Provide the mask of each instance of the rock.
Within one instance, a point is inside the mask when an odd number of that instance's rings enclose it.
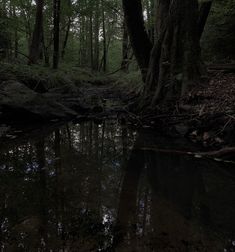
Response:
[[[19,78],[19,80],[17,81],[19,81],[26,85],[26,87],[27,87],[34,91],[38,93],[44,93],[48,91],[48,80],[46,79],[42,79],[38,80],[36,77],[31,78],[30,77],[26,78]]]
[[[27,87],[23,84],[13,80],[9,81],[5,81],[0,84],[0,109],[3,114],[0,114],[0,118],[18,120],[26,119],[31,120],[38,120],[60,118],[67,118],[71,117],[76,116],[76,112],[55,100],[52,96],[48,97],[43,94],[37,93]]]
[[[2,125],[0,125],[0,137],[4,136],[10,129],[10,126]]]
[[[203,139],[203,141],[208,141],[211,137],[211,133],[209,132],[204,132],[202,137]]]
[[[99,113],[103,112],[103,107],[101,106],[94,106],[92,109],[93,112],[95,113]]]
[[[81,93],[80,93],[78,88],[76,86],[71,83],[67,84],[66,84],[53,88],[49,89],[48,91],[48,95],[53,94],[53,95],[55,94],[62,95],[60,94],[66,95],[70,97],[73,97],[81,95]]]
[[[62,97],[60,100],[61,104],[62,104],[67,107],[68,107],[77,112],[82,113],[86,113],[90,111],[90,109],[89,105],[85,103],[86,102],[82,100],[84,99],[78,98]]]
[[[188,133],[189,129],[190,128],[186,125],[181,123],[176,125],[175,124],[175,129],[178,134],[182,136],[184,136]]]
[[[66,107],[67,107],[77,112],[81,113],[85,113],[89,111],[90,109],[89,105],[85,102],[84,94],[80,92],[78,88],[75,85],[71,84],[66,84],[68,85],[63,85],[59,87],[54,88],[49,90],[49,92],[43,95],[49,99],[54,99]]]

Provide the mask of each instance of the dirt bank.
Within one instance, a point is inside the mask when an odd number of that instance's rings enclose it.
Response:
[[[28,85],[28,81],[24,82],[15,75],[6,79],[1,78],[0,85],[0,137],[9,133],[7,129],[8,125],[17,123],[32,124],[33,122],[42,123],[73,120],[77,121],[86,120],[102,120],[108,118],[113,118],[118,119],[126,123],[135,128],[149,128],[153,129],[161,134],[168,136],[185,137],[194,142],[200,144],[206,148],[215,149],[234,146],[235,140],[235,73],[211,72],[209,78],[210,78],[209,85],[207,80],[198,84],[188,95],[184,97],[176,104],[171,102],[164,106],[159,107],[154,110],[148,110],[143,113],[139,113],[135,112],[135,108],[138,102],[138,95],[140,83],[137,79],[138,92],[134,85],[128,89],[119,84],[120,80],[116,77],[102,79],[88,78],[83,81],[78,82],[74,81],[62,82],[47,89],[42,92]],[[133,103],[135,106],[133,110]]]
[[[170,135],[180,135],[188,138],[194,142],[198,142],[207,147],[215,147],[227,145],[233,146],[235,143],[235,73],[212,72],[209,77],[211,80],[200,83],[187,95],[180,100],[177,104],[173,103],[170,103],[165,106],[157,108],[155,111],[151,110],[139,117],[142,125],[150,126],[163,133],[166,133]]]

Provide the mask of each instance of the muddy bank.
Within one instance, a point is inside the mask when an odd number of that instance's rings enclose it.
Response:
[[[153,110],[148,110],[143,113],[137,113],[135,109],[138,104],[138,98],[136,93],[114,84],[115,80],[108,83],[96,82],[90,83],[85,81],[81,86],[70,82],[59,86],[50,88],[45,92],[38,92],[23,83],[16,80],[5,80],[0,83],[0,137],[9,133],[8,124],[14,125],[18,123],[22,125],[37,123],[41,124],[74,120],[78,122],[86,120],[94,120],[99,122],[105,119],[117,119],[126,123],[131,127],[138,128],[150,128],[162,135],[173,137],[183,137],[208,149],[220,149],[234,146],[235,140],[235,74],[214,73],[210,77],[209,85],[205,83],[201,83],[189,94],[181,99],[177,104],[171,103]],[[221,89],[225,90],[221,95]]]
[[[79,87],[69,84],[50,89],[44,93],[39,93],[29,88],[22,83],[12,80],[1,82],[0,85],[0,122],[36,122],[40,121],[44,122],[52,120],[68,120],[76,118],[79,115],[86,115],[104,112],[108,106],[108,110],[118,106],[118,103],[115,98],[108,101],[110,94],[110,88],[106,86],[92,86],[87,83]]]
[[[104,110],[105,97],[104,92],[105,93],[113,80],[110,78],[103,78],[101,75],[97,76],[82,69],[76,68],[71,68],[68,70],[62,70],[54,71],[50,69],[39,67],[32,67],[6,64],[0,63],[0,123],[4,123],[9,122],[13,123],[18,122],[46,122],[52,120],[69,120],[77,116],[85,113],[100,112]]]
[[[13,78],[9,80],[0,81],[0,138],[2,143],[6,143],[10,141],[17,141],[18,138],[27,138],[27,135],[36,135],[35,132],[42,130],[47,133],[49,128],[53,128],[58,125],[62,125],[72,120],[78,122],[91,119],[99,122],[106,118],[117,118],[118,114],[125,113],[124,107],[125,107],[120,98],[120,95],[117,89],[112,89],[112,82],[107,83],[94,80],[91,82],[89,81],[78,84],[69,82],[58,86],[49,88],[47,91],[43,92],[36,91],[25,84]]]
[[[164,106],[159,107],[154,110],[150,110],[140,115],[138,119],[144,127],[151,127],[162,134],[166,134],[170,136],[174,136],[176,135],[188,138],[189,140],[200,144],[205,147],[214,148],[219,148],[225,146],[234,146],[235,142],[235,74],[219,72],[214,72],[209,75],[210,80],[201,83],[188,94],[176,103],[169,102]]]

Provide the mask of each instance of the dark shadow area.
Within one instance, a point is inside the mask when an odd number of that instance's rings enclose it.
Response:
[[[209,160],[173,153],[162,153],[156,150],[168,147],[175,149],[180,146],[180,142],[167,138],[160,138],[149,131],[136,132],[114,121],[107,121],[96,123],[90,121],[77,124],[69,124],[56,128],[53,132],[48,134],[37,132],[37,136],[29,137],[27,141],[17,141],[0,149],[0,242],[2,251],[121,251],[226,251],[233,251],[234,247],[232,243],[235,239],[234,211],[235,205],[235,176],[231,169],[234,164],[224,164]]]

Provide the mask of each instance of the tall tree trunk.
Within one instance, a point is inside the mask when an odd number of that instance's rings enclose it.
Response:
[[[90,66],[89,65],[90,59],[90,52],[89,48],[90,42],[89,30],[90,28],[89,23],[90,25],[89,18],[90,17],[86,16],[85,17],[84,21],[85,19],[84,32],[84,43],[83,47],[84,51],[84,62],[86,67]]]
[[[67,26],[64,40],[61,53],[61,59],[64,59],[65,52],[69,36],[70,29],[72,20],[71,19],[70,17],[69,17]]]
[[[60,36],[60,0],[54,0],[53,5],[53,9],[54,15],[53,15],[54,33],[54,44],[53,61],[53,68],[56,69],[58,68],[59,60],[59,54]]]
[[[107,47],[106,34],[105,19],[104,5],[104,1],[103,0],[101,1],[102,5],[102,24],[103,40],[103,71],[106,72],[107,64]]]
[[[94,40],[94,70],[98,70],[99,68],[99,39],[100,23],[100,1],[98,0],[96,2],[95,19],[95,23]]]
[[[146,2],[146,6],[147,22],[148,34],[150,39],[153,44],[154,42],[154,0],[147,0]]]
[[[149,38],[145,28],[143,17],[143,13],[141,0],[122,0],[124,12],[125,21],[126,23],[132,47],[139,66],[142,73],[143,79],[145,80],[146,75],[149,63],[150,53],[152,48],[152,44]]]
[[[50,65],[50,58],[48,49],[48,45],[47,47],[45,43],[44,30],[43,32],[43,36],[42,40],[43,48],[43,52],[45,64],[46,67],[49,67]]]
[[[79,35],[80,39],[79,58],[79,60],[80,66],[84,66],[86,63],[86,32],[86,21],[85,16],[81,16],[80,19],[80,31]],[[81,2],[79,11],[82,12],[85,7],[83,6],[83,2]]]
[[[70,29],[72,21],[71,14],[69,14],[68,17],[68,21],[66,27],[65,35],[64,40],[62,46],[61,55],[61,59],[64,59],[65,52],[69,36]],[[71,0],[68,0],[67,2],[67,6],[65,7],[69,8],[70,11],[71,9],[71,4],[72,6]]]
[[[211,9],[213,0],[209,0],[211,1],[203,2],[201,3],[199,15],[198,24],[198,29],[199,37],[201,38],[202,35],[204,30],[205,25]]]
[[[157,11],[156,30],[157,38],[152,51],[146,82],[143,104],[151,97],[151,105],[154,106],[160,101],[179,97],[180,95],[184,95],[190,85],[194,83],[200,75],[201,66],[200,51],[198,27],[198,4],[197,0],[157,0]]]
[[[93,52],[93,10],[91,5],[90,9],[91,8],[90,12],[89,21],[89,41],[90,39],[89,44],[90,45],[89,47],[90,51],[89,49],[90,57],[90,66],[92,70],[94,68],[93,55],[94,57]]]
[[[121,68],[123,71],[127,71],[128,61],[129,61],[128,57],[129,45],[128,33],[125,22],[124,20],[123,25],[123,32],[122,49],[122,57]]]
[[[30,48],[29,57],[29,64],[36,64],[39,58],[40,54],[40,48],[42,40],[43,21],[43,11],[44,1],[42,0],[36,0],[36,16],[35,23],[32,40]]]
[[[15,58],[18,58],[18,39],[19,41],[18,34],[18,25],[17,23],[14,31],[14,50]],[[16,15],[16,9],[14,4],[13,7],[13,15],[15,20],[17,21],[16,18],[17,18]]]

